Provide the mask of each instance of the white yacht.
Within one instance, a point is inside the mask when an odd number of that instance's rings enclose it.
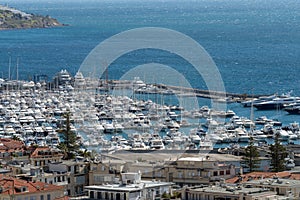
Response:
[[[162,139],[154,139],[150,140],[150,149],[158,149],[156,150],[161,149],[165,149],[165,147],[163,143]]]

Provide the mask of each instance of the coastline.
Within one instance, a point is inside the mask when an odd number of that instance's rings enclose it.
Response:
[[[68,24],[62,24],[58,25],[45,27],[29,27],[13,28],[0,28],[0,31],[6,31],[17,30],[15,31],[19,30],[23,30],[34,29],[46,29],[50,28],[63,27],[67,27],[71,25]]]

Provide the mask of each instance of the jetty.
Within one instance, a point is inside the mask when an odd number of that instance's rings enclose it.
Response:
[[[145,84],[144,89],[139,88],[139,82],[134,82],[127,80],[104,80],[99,82],[99,88],[102,90],[128,89],[134,89],[136,84],[138,89],[134,90],[135,93],[141,93],[148,94],[146,93],[159,94],[166,94],[164,95],[173,94],[180,96],[195,96],[197,97],[213,99],[217,101],[232,102],[239,102],[252,99],[267,96],[271,96],[269,95],[252,94],[242,93],[244,94],[226,92],[218,91],[207,90],[195,88],[179,86],[168,85],[155,83]]]

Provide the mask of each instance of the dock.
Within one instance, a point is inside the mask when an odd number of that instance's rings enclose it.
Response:
[[[148,87],[158,88],[155,90],[135,90],[134,92],[138,93],[142,93],[146,94],[150,93],[155,94],[161,94],[166,95],[170,94],[187,97],[188,96],[194,96],[198,97],[203,98],[213,99],[217,101],[232,102],[239,102],[247,100],[250,100],[254,98],[258,98],[264,96],[270,96],[268,95],[251,94],[243,93],[244,94],[226,92],[216,91],[207,90],[187,87],[167,85],[163,84],[159,84],[155,83],[157,84],[147,84],[147,88]],[[132,81],[122,80],[109,80],[100,84],[99,83],[99,88],[103,90],[126,89],[131,89],[134,87]],[[168,92],[165,91],[172,91],[172,93]]]

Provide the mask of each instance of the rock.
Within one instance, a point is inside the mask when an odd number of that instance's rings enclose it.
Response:
[[[62,26],[66,26],[65,24],[61,24],[57,19],[52,18],[49,16],[44,16],[32,14],[29,14],[16,9],[5,6],[0,6],[0,30],[13,29],[37,28],[44,28]]]

